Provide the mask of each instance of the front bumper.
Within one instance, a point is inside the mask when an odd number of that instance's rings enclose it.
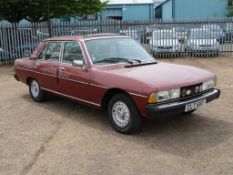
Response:
[[[218,89],[212,89],[212,90],[200,95],[196,97],[194,97],[184,100],[177,101],[164,103],[160,104],[151,104],[147,106],[147,110],[149,115],[149,118],[153,119],[154,118],[167,116],[171,115],[184,113],[185,109],[185,106],[194,102],[197,102],[201,100],[206,99],[206,103],[208,103],[218,98],[219,98],[221,91]]]

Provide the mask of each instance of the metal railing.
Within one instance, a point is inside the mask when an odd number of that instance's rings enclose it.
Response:
[[[5,63],[12,62],[15,58],[27,57],[31,54],[40,41],[50,36],[81,35],[86,35],[98,33],[116,33],[133,37],[133,38],[139,42],[155,57],[159,58],[168,57],[197,57],[228,56],[232,55],[233,49],[233,18],[225,18],[223,19],[218,19],[194,21],[163,21],[159,20],[149,21],[123,21],[111,20],[99,21],[95,20],[83,21],[78,21],[74,23],[65,22],[57,23],[51,23],[51,28],[48,30],[48,23],[33,23],[23,26],[17,24],[7,25],[0,25],[0,63]],[[48,34],[50,30],[52,34]]]

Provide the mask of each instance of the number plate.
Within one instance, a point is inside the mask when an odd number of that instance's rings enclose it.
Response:
[[[206,103],[206,99],[204,99],[202,100],[188,104],[185,106],[185,112],[188,112],[196,109],[205,105]]]

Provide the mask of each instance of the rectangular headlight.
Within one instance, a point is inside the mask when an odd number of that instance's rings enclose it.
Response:
[[[155,93],[152,93],[148,99],[148,103],[152,103],[161,102],[173,99],[179,98],[180,96],[180,88],[176,88],[178,89],[167,90],[169,91],[163,91]]]
[[[209,80],[207,81],[202,83],[202,91],[205,91],[209,89],[214,88],[216,85],[216,79],[211,79],[213,80]]]

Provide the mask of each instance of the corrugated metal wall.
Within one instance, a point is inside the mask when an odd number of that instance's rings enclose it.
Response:
[[[162,13],[161,18],[164,20],[170,19],[179,20],[202,19],[217,18],[226,17],[228,13],[228,0],[169,0],[160,7],[162,9]]]
[[[175,11],[174,15],[174,19],[198,19],[209,18],[224,17],[227,15],[228,9],[227,10],[228,4],[228,0],[173,0],[174,2],[174,7],[173,7]]]
[[[162,19],[167,20],[171,20],[173,17],[172,12],[173,14],[172,9],[172,1],[171,0],[167,2],[162,6]]]

